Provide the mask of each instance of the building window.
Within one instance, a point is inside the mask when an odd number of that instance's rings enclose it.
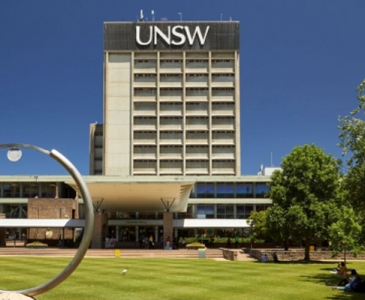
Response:
[[[3,197],[6,198],[19,198],[20,196],[20,184],[18,183],[4,183],[3,188]]]
[[[259,204],[261,205],[256,205],[256,210],[257,212],[261,211],[266,210],[272,205],[269,204]]]
[[[197,205],[197,218],[200,219],[213,219],[214,217],[214,205],[206,205],[202,204],[204,205]]]
[[[214,183],[198,183],[197,186],[197,198],[214,198]]]
[[[247,219],[252,211],[253,211],[253,205],[237,205],[236,209],[237,211],[237,219]]]
[[[62,190],[61,193],[60,198],[68,198],[75,199],[76,197],[76,191],[68,185],[67,184],[63,184],[62,186]]]
[[[237,183],[236,186],[236,197],[239,198],[253,198],[253,183]]]
[[[39,187],[37,183],[23,183],[22,185],[22,189],[23,193],[22,197],[27,198],[31,198],[38,197],[39,191]]]
[[[217,219],[233,219],[234,217],[234,205],[217,204]]]
[[[56,184],[54,183],[42,183],[41,188],[41,197],[44,198],[55,198],[56,194]]]
[[[216,194],[217,192],[217,198],[233,198],[234,196],[234,188],[233,183],[217,183],[217,189]]]
[[[6,218],[27,218],[28,213],[27,212],[27,205],[25,204],[4,204],[3,210],[6,214]]]
[[[269,186],[265,183],[256,183],[256,198],[265,198],[265,197],[269,190]]]

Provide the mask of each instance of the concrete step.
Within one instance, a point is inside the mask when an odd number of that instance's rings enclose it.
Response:
[[[237,260],[240,261],[256,261],[256,259],[252,257],[248,254],[243,252],[244,251],[238,251],[237,256]]]

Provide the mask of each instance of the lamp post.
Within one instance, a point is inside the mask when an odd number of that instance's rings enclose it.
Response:
[[[85,205],[85,224],[84,233],[79,247],[74,257],[65,268],[65,269],[52,279],[47,282],[36,287],[22,290],[12,291],[0,290],[0,295],[7,297],[2,299],[34,299],[32,297],[48,291],[60,284],[72,274],[81,262],[89,247],[92,235],[94,220],[94,214],[91,196],[86,184],[76,167],[64,156],[56,150],[48,150],[35,146],[27,144],[0,144],[0,150],[9,148],[7,155],[8,159],[13,162],[19,161],[22,156],[21,148],[24,148],[38,151],[50,157],[55,160],[64,167],[75,181],[79,189]]]
[[[182,21],[182,12],[178,12],[178,13],[180,16],[180,21]]]

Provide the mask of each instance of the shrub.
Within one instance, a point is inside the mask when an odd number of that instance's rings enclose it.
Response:
[[[186,248],[189,249],[198,249],[205,248],[205,245],[197,242],[193,243],[191,243],[186,245]]]
[[[48,247],[48,245],[44,243],[38,242],[40,241],[36,241],[31,243],[26,244],[26,247],[33,248],[43,248]]]

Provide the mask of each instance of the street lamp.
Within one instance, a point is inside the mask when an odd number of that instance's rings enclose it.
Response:
[[[178,12],[178,13],[180,16],[180,21],[182,21],[182,12]]]
[[[89,191],[85,182],[76,167],[64,156],[56,150],[48,150],[35,146],[27,144],[0,144],[0,150],[10,148],[8,151],[7,156],[10,161],[15,162],[19,161],[22,155],[20,148],[24,148],[38,151],[49,156],[65,168],[74,180],[80,191],[85,207],[85,224],[84,233],[79,247],[74,257],[65,268],[65,269],[52,279],[45,283],[36,287],[22,290],[12,291],[0,290],[0,295],[5,296],[5,299],[34,299],[32,297],[48,291],[60,284],[72,274],[81,262],[89,247],[92,236],[94,217],[92,201]]]
[[[22,151],[17,147],[12,147],[12,148],[8,150],[7,154],[7,158],[12,162],[16,162],[19,161],[22,156]]]

